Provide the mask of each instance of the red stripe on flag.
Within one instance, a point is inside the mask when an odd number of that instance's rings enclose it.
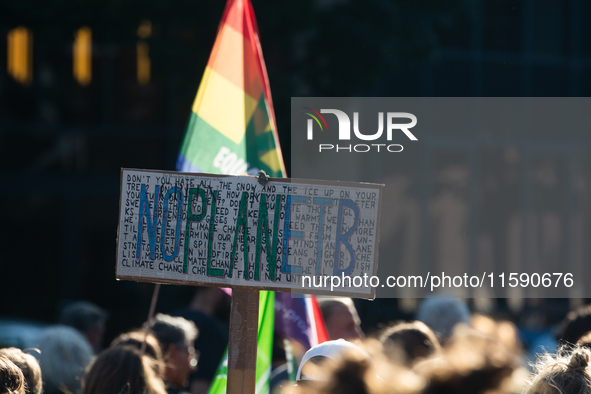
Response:
[[[230,25],[237,31],[241,33],[246,36],[244,29],[246,16],[244,6],[244,0],[229,0],[227,3],[226,8],[223,15],[220,26],[224,24]]]
[[[316,324],[316,332],[318,340],[318,344],[322,343],[329,340],[324,320],[322,315],[318,304],[316,299],[313,295],[311,298],[311,303]]]
[[[249,0],[244,0],[245,2],[247,16],[246,20],[249,30],[252,34],[250,41],[255,47],[257,56],[258,64],[262,77],[264,92],[267,103],[267,107],[274,137],[277,142],[277,146],[276,147],[282,171],[285,177],[289,176],[285,172],[285,167],[278,135],[273,103],[272,101],[269,82],[265,64],[262,54],[262,49],[260,43],[257,24],[252,6]]]
[[[218,36],[221,29],[224,24],[228,24],[234,27],[237,31],[242,32],[242,22],[244,17],[243,10],[243,0],[228,0],[225,7],[218,29]]]
[[[228,0],[218,29],[218,37],[224,25],[228,25],[237,31],[242,33],[244,40],[245,52],[247,44],[251,48],[252,60],[255,64],[251,66],[258,70],[265,98],[273,135],[276,142],[276,148],[283,176],[286,178],[285,167],[278,135],[273,105],[268,77],[260,43],[258,29],[252,5],[249,0]],[[259,81],[254,82],[251,78],[253,73],[250,70],[250,65],[241,65],[249,70],[244,77],[246,87],[245,91],[257,91],[256,87]],[[214,53],[213,51],[210,60],[214,58]]]

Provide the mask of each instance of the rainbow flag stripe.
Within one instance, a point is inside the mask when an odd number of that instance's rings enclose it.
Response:
[[[254,175],[262,168],[270,177],[285,177],[285,169],[280,149],[268,80],[259,40],[258,29],[250,0],[229,0],[226,5],[215,43],[194,102],[177,162],[177,171],[212,173],[238,175],[246,173]]]

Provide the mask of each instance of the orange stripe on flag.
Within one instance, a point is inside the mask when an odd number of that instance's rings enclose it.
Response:
[[[259,71],[257,63],[257,54],[252,51],[252,46],[250,41],[228,24],[224,24],[221,28],[215,43],[213,51],[208,63],[209,67],[241,89],[254,99],[258,100],[263,93],[262,76]]]
[[[222,19],[219,30],[220,32],[223,25],[227,24],[239,32],[250,42],[256,63],[256,68],[261,77],[261,81],[268,106],[273,131],[276,141],[279,141],[276,131],[276,126],[275,117],[266,68],[262,55],[262,51],[259,39],[258,28],[251,2],[248,0],[228,0]],[[281,151],[278,145],[279,154],[281,157]]]

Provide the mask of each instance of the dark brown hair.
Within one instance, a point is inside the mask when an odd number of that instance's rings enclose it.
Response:
[[[432,356],[441,350],[440,344],[432,330],[422,322],[415,321],[411,323],[404,323],[396,325],[385,330],[381,336],[380,341],[384,347],[384,351],[391,361],[395,362],[397,361],[402,364],[410,367],[414,362]]]
[[[99,354],[87,371],[83,381],[83,394],[164,394],[166,393],[162,379],[158,377],[152,364],[153,362],[151,358],[147,356],[142,356],[136,348],[129,346],[117,346],[108,349]]]
[[[126,346],[130,346],[140,350],[145,339],[146,343],[145,354],[154,360],[154,366],[156,367],[156,371],[159,376],[163,376],[164,372],[164,365],[162,352],[160,344],[157,338],[151,333],[146,336],[144,330],[137,330],[121,334],[113,340],[110,347]]]
[[[591,330],[591,304],[577,308],[576,310],[569,312],[562,322],[556,334],[556,339],[563,344],[574,344],[585,334]]]

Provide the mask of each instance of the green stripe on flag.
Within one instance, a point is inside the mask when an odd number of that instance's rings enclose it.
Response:
[[[180,153],[188,160],[206,173],[228,174],[240,167],[240,163],[249,163],[248,169],[255,167],[264,170],[270,177],[282,177],[281,173],[274,170],[260,160],[261,155],[276,147],[271,130],[258,135],[254,134],[255,122],[252,118],[247,128],[249,138],[244,138],[238,145],[213,128],[210,124],[192,111],[187,125],[186,134],[181,147]],[[221,154],[216,162],[217,154]]]
[[[180,151],[183,156],[207,173],[221,173],[219,166],[214,166],[214,160],[222,147],[224,147],[235,153],[239,157],[245,158],[246,151],[244,141],[240,144],[236,144],[215,129],[207,122],[192,111],[188,123],[185,137]]]

